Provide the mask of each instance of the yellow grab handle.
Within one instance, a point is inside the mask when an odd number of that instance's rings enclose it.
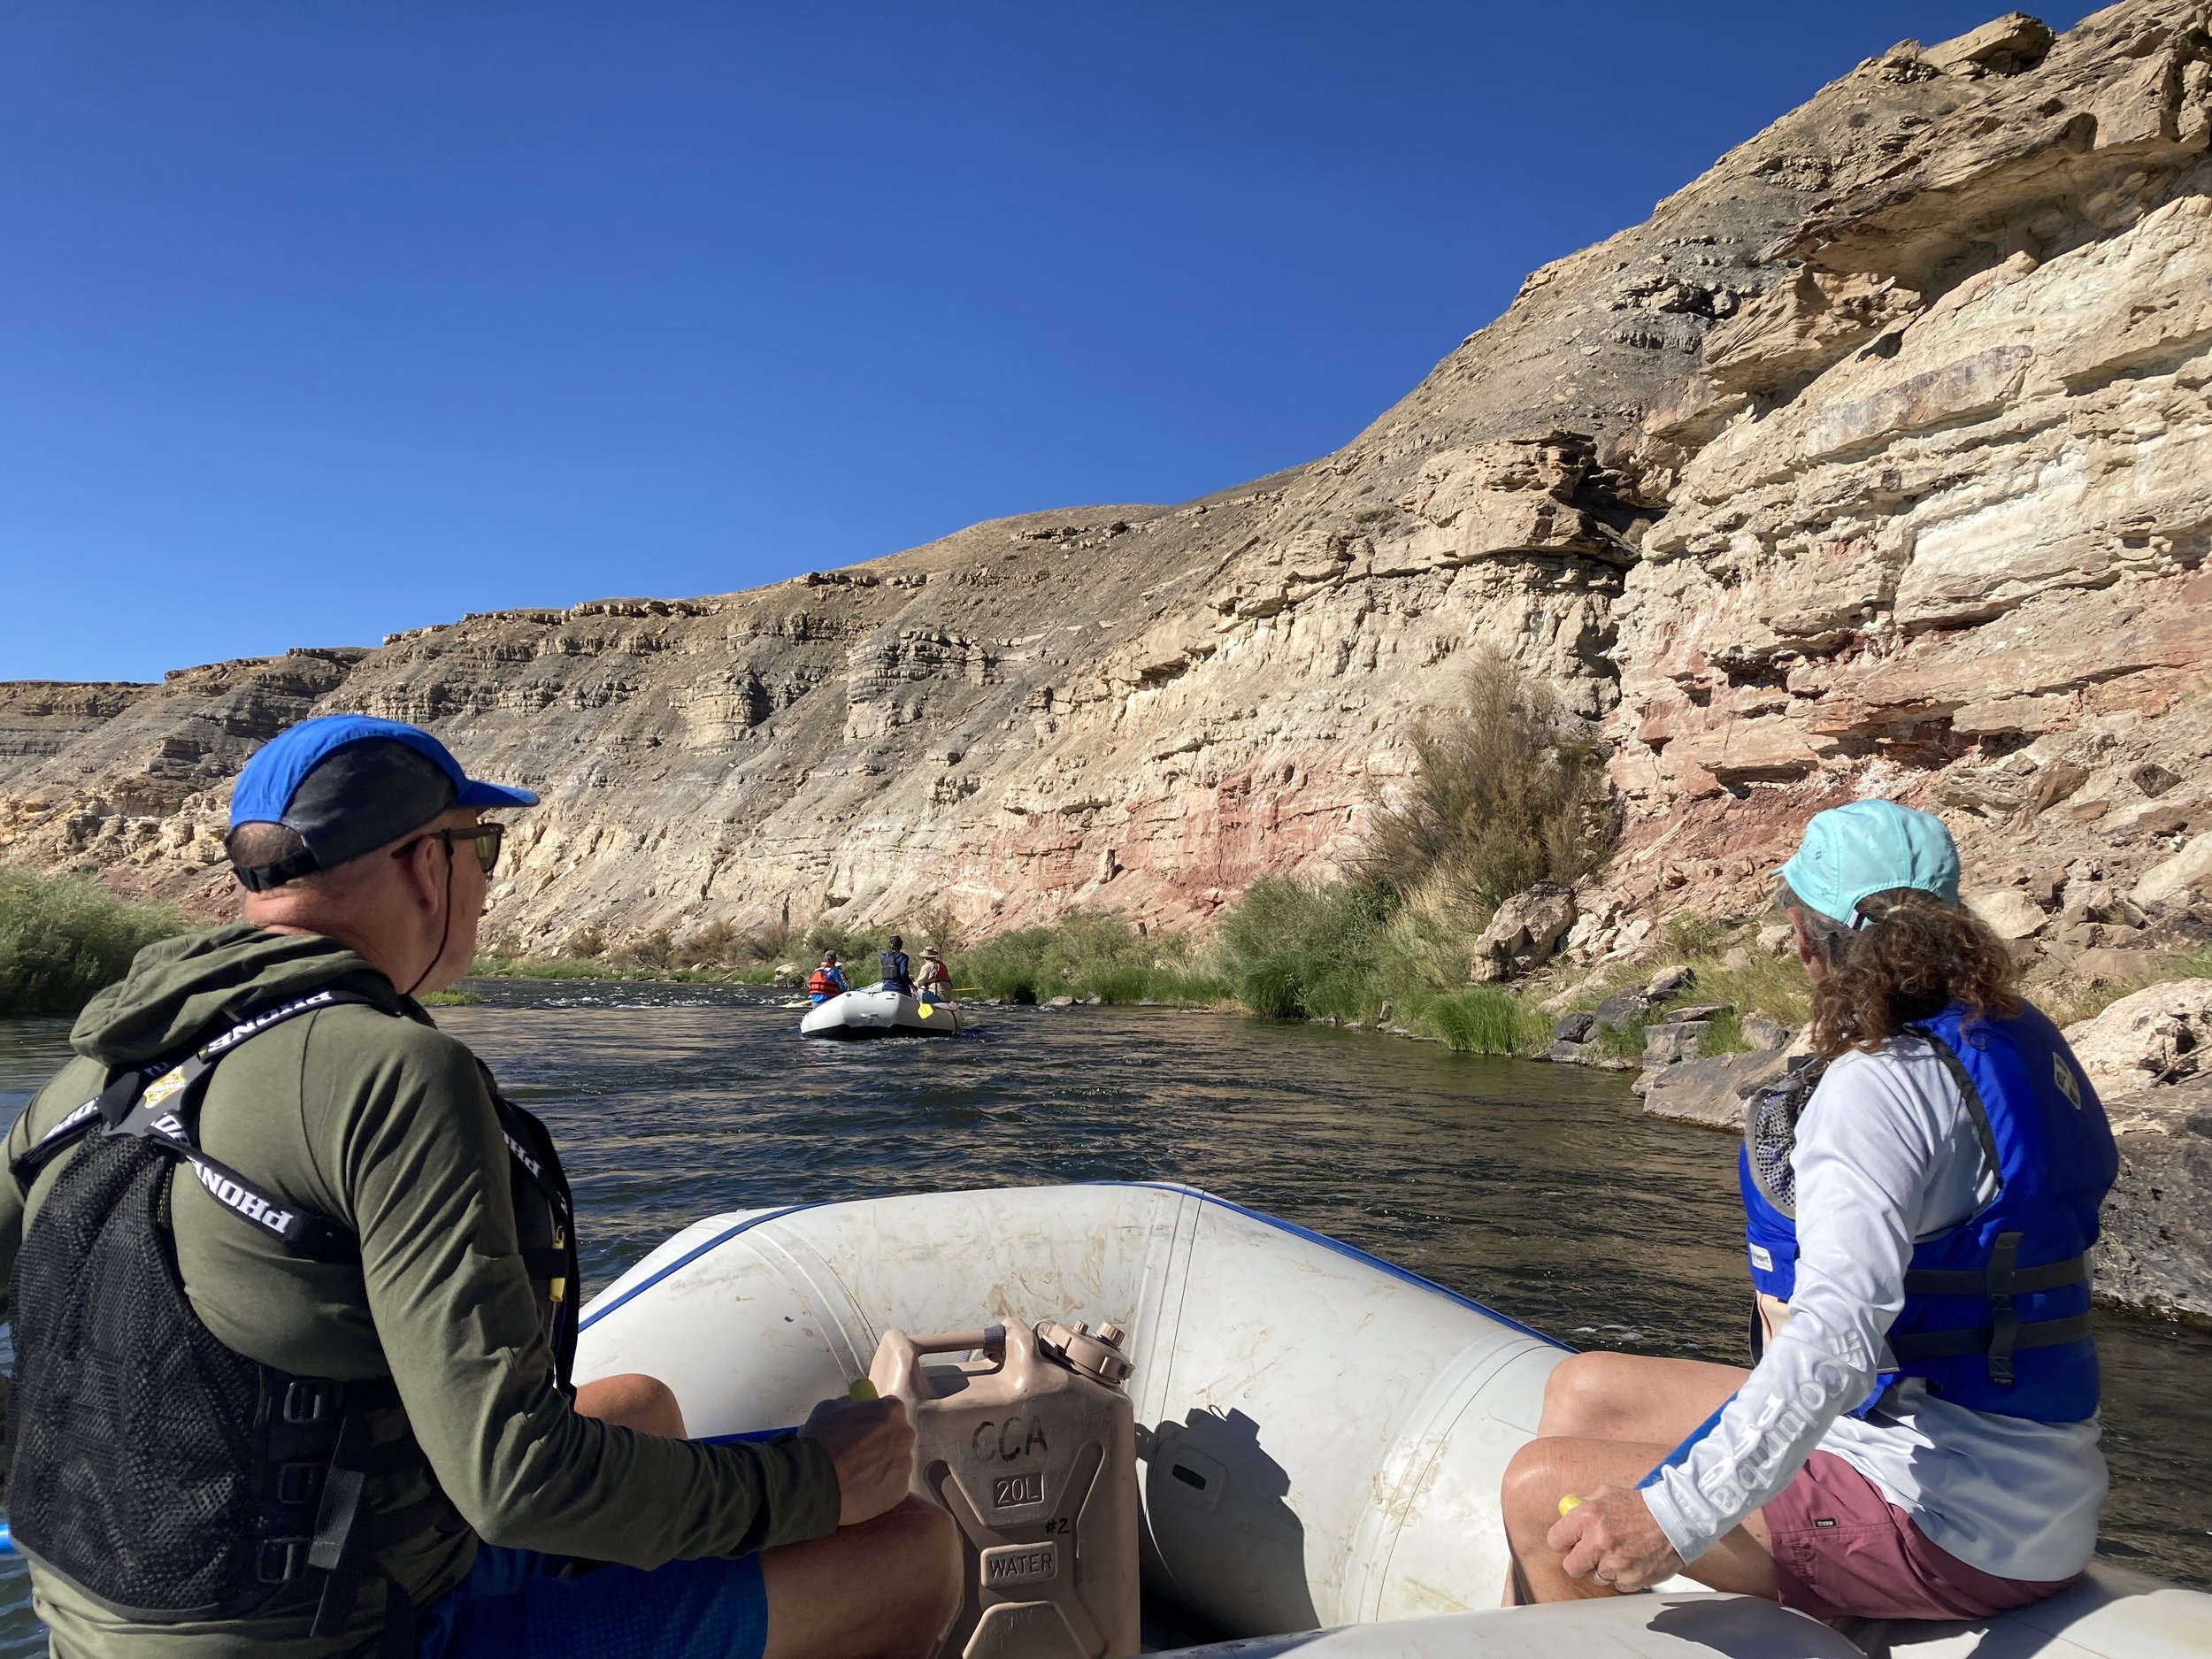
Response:
[[[1563,1517],[1583,1503],[1584,1500],[1579,1494],[1569,1493],[1562,1495],[1558,1502],[1558,1513]]]
[[[849,1386],[848,1394],[849,1400],[855,1402],[870,1402],[879,1398],[878,1391],[872,1380],[864,1377],[853,1380]]]

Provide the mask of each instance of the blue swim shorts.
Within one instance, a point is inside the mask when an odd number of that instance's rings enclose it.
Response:
[[[480,1544],[472,1571],[461,1585],[419,1614],[418,1659],[761,1659],[766,1638],[768,1608],[759,1556],[671,1562],[649,1571],[620,1565],[603,1565],[572,1578],[558,1577],[570,1558]]]

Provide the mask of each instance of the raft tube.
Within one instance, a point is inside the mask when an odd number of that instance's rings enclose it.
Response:
[[[961,1021],[958,1008],[951,1002],[922,1000],[875,985],[844,993],[812,1008],[803,1016],[800,1026],[802,1036],[846,1040],[900,1036],[958,1035]]]
[[[967,1329],[993,1320],[1110,1319],[1126,1327],[1139,1442],[1148,1615],[1237,1640],[1185,1649],[1188,1659],[1258,1659],[1297,1648],[1298,1659],[1499,1659],[1589,1652],[1746,1659],[1974,1659],[2212,1656],[2212,1597],[2100,1563],[2077,1588],[2022,1612],[1973,1624],[1878,1624],[1846,1634],[1762,1600],[1714,1594],[1679,1578],[1650,1594],[1527,1609],[1497,1608],[1508,1563],[1496,1495],[1506,1462],[1535,1432],[1546,1377],[1570,1349],[1510,1318],[1336,1240],[1184,1187],[1100,1184],[922,1195],[751,1210],[703,1220],[660,1246],[582,1309],[579,1379],[644,1371],[671,1385],[695,1437],[728,1440],[793,1425],[868,1370],[882,1331]]]

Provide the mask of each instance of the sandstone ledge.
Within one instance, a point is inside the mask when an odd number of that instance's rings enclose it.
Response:
[[[1787,1056],[1780,1050],[1756,1051],[1686,1060],[1663,1066],[1652,1074],[1642,1108],[1647,1115],[1740,1134],[1743,1126],[1744,1102],[1750,1094],[1779,1080],[1786,1070]]]

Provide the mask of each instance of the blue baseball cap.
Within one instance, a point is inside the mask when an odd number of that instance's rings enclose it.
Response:
[[[1939,818],[1886,800],[1868,799],[1819,812],[1808,821],[1799,849],[1783,866],[1780,876],[1798,899],[1822,914],[1855,927],[1860,926],[1857,905],[1870,895],[1901,888],[1926,892],[1948,904],[1957,904],[1961,865],[1953,837]]]
[[[455,807],[483,809],[533,805],[538,797],[526,790],[472,780],[436,737],[414,726],[357,714],[311,718],[280,733],[250,757],[234,785],[229,828],[253,823],[279,823],[300,835],[307,851],[275,864],[236,870],[242,883],[257,892],[315,870],[327,869],[397,839]]]

